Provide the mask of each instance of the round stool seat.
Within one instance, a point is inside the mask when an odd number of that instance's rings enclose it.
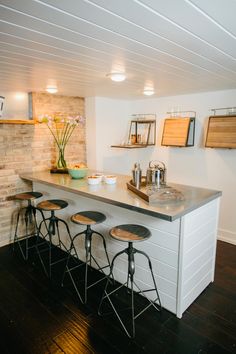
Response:
[[[119,225],[115,227],[110,230],[110,236],[117,240],[127,242],[136,242],[143,241],[147,239],[151,236],[151,232],[146,228],[140,225],[132,224],[125,224],[123,225]]]
[[[15,195],[15,199],[22,200],[32,200],[42,197],[43,194],[39,192],[35,192],[31,191],[33,192],[26,192],[18,194]]]
[[[101,223],[106,220],[106,216],[103,214],[99,212],[93,211],[82,211],[84,212],[79,212],[75,214],[71,217],[71,221],[77,224],[86,225],[92,225],[96,224]]]
[[[53,199],[51,200],[46,200],[41,202],[37,204],[37,208],[46,211],[51,211],[60,210],[66,208],[68,205],[69,204],[65,201],[63,200]]]

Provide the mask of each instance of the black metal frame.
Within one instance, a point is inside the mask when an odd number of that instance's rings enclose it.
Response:
[[[47,218],[43,217],[43,220],[39,223],[37,238],[35,246],[41,263],[43,268],[46,275],[51,279],[52,273],[52,266],[68,258],[67,256],[60,259],[56,261],[52,262],[52,248],[57,247],[68,252],[68,250],[64,243],[62,242],[60,234],[59,223],[64,224],[70,240],[72,243],[72,239],[69,228],[66,222],[55,215],[55,211],[52,209],[50,217]],[[44,263],[40,253],[46,252],[47,250],[49,254],[48,259],[48,270]],[[57,237],[58,241],[58,244],[53,244],[52,239],[53,237]],[[46,229],[46,235],[41,232],[42,225],[44,225]],[[42,250],[38,248],[43,244],[45,246]],[[38,241],[42,239],[48,243],[42,242],[44,243]],[[43,235],[41,238],[39,234]]]
[[[38,238],[38,228],[36,215],[36,211],[40,212],[43,219],[44,219],[44,216],[41,210],[36,207],[32,204],[31,200],[27,200],[28,204],[26,207],[23,207],[19,209],[17,216],[16,226],[15,231],[13,243],[13,250],[14,252],[16,243],[19,247],[21,253],[24,260],[27,261],[29,256],[29,249],[31,249],[35,247],[35,245],[31,246],[29,246],[29,238],[35,236]],[[24,218],[25,224],[25,234],[21,236],[18,235],[19,219],[20,221],[21,214]],[[30,226],[31,225],[33,229],[33,231],[29,232]],[[22,241],[24,241],[25,239],[25,247],[22,246]]]
[[[67,261],[62,280],[62,286],[64,286],[64,280],[67,273],[69,274],[72,283],[78,297],[83,304],[87,303],[87,290],[100,282],[107,277],[107,276],[103,270],[106,268],[110,267],[110,262],[107,251],[105,239],[103,235],[96,231],[92,230],[90,225],[87,225],[87,228],[83,231],[75,235],[72,240],[68,256]],[[104,249],[108,264],[104,266],[100,266],[95,258],[92,253],[92,237],[94,234],[102,238],[103,244]],[[85,244],[86,258],[85,262],[79,263],[72,267],[68,266],[71,260],[80,260],[79,256],[74,243],[77,237],[82,235],[86,236],[85,237]],[[82,266],[85,266],[84,285],[84,296],[81,295],[74,279],[72,272]],[[105,276],[89,285],[88,284],[88,266],[92,267],[91,266],[91,261],[93,260],[97,266],[97,270],[102,272]]]
[[[121,325],[128,337],[133,338],[135,337],[135,320],[145,311],[150,307],[153,306],[157,311],[161,311],[161,303],[154,276],[151,262],[149,256],[145,252],[135,249],[132,242],[129,242],[127,248],[121,251],[115,255],[111,263],[110,275],[109,276],[98,308],[98,315],[104,315],[101,310],[102,309],[102,305],[105,299],[108,299],[109,303],[113,310]],[[115,306],[110,297],[111,295],[115,293],[123,287],[129,288],[129,282],[130,284],[131,303],[132,321],[132,327],[131,331],[129,331],[119,315],[119,310],[117,310]],[[134,280],[135,268],[135,261],[134,257],[135,253],[141,254],[147,258],[154,286],[154,288],[150,289],[141,290],[140,288]],[[128,268],[127,281],[109,292],[107,292],[108,285],[111,281],[109,278],[113,273],[114,262],[118,257],[126,252],[128,259]],[[136,294],[141,294],[148,300],[149,304],[140,311],[139,313],[135,314],[134,302],[134,284],[139,291],[135,291]],[[146,297],[145,292],[155,291],[157,296],[155,300],[151,300]]]

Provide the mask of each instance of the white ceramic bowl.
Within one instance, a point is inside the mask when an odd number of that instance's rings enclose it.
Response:
[[[102,179],[102,178],[103,177],[99,176],[92,175],[87,177],[87,181],[89,185],[96,185],[100,183]]]
[[[115,184],[117,179],[118,178],[114,175],[108,175],[104,176],[105,183],[108,184]]]
[[[101,182],[104,181],[104,175],[101,173],[96,173],[93,175],[101,178]]]

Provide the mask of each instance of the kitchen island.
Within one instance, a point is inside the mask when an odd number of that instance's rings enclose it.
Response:
[[[103,233],[106,237],[109,256],[111,257],[126,246],[121,242],[117,242],[109,237],[108,233],[110,228],[119,224],[132,223],[140,224],[149,228],[152,234],[151,238],[144,242],[135,245],[146,252],[151,259],[163,307],[174,313],[180,318],[187,308],[214,278],[218,214],[221,192],[212,190],[170,183],[167,184],[182,192],[184,200],[178,201],[148,203],[126,188],[126,183],[130,180],[129,176],[117,176],[117,183],[112,185],[102,183],[97,185],[88,185],[86,179],[74,180],[67,174],[51,174],[46,171],[20,175],[22,178],[33,182],[33,189],[43,193],[43,199],[64,199],[69,203],[69,207],[59,212],[60,217],[64,218],[69,224],[72,234],[81,231],[79,226],[70,222],[70,216],[76,212],[84,210],[95,210],[104,213],[107,218],[104,223],[96,226],[96,230]],[[147,265],[141,257],[137,256],[136,263],[136,280],[139,286],[152,284]],[[118,281],[125,282],[127,274],[127,261],[125,257],[117,262],[114,275]],[[94,253],[101,263],[105,262],[99,244],[95,244]]]

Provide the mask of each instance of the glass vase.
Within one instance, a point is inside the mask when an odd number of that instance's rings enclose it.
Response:
[[[56,165],[57,169],[62,170],[66,169],[67,167],[66,161],[64,156],[65,152],[65,146],[63,146],[58,148],[58,154],[57,163]]]

